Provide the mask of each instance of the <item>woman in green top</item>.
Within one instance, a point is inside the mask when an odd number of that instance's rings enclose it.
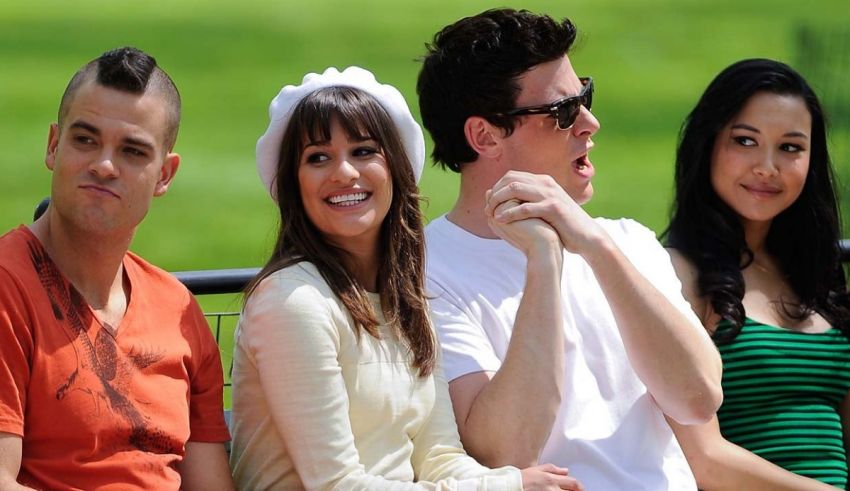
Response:
[[[703,425],[682,426],[670,421],[702,489],[791,490],[845,488],[848,471],[845,443],[850,415],[848,393],[850,389],[850,305],[838,247],[840,228],[822,108],[808,83],[789,66],[772,60],[756,59],[738,62],[725,69],[712,82],[682,126],[676,164],[676,194],[670,225],[665,233],[672,259],[683,284],[683,291],[717,343],[724,361],[724,402],[715,420]]]

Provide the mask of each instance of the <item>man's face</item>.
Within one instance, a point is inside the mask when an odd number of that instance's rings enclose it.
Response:
[[[599,128],[600,124],[587,108],[582,107],[573,125],[565,130],[558,129],[554,118],[546,114],[518,116],[514,133],[503,140],[505,147],[504,157],[510,169],[549,175],[555,179],[577,203],[584,204],[592,198],[593,190],[591,180],[595,171],[587,155],[593,145],[591,137]],[[570,96],[578,95],[583,87],[568,58],[563,58],[535,66],[519,79],[521,91],[516,102],[517,108],[549,104]]]
[[[167,108],[164,99],[154,92],[137,95],[101,86],[90,80],[81,85],[70,103],[60,127],[56,124],[51,125],[45,163],[53,172],[51,199],[51,208],[63,222],[80,230],[97,234],[119,231],[131,233],[146,215],[152,198],[165,193],[179,163],[179,156],[164,148],[167,117]]]

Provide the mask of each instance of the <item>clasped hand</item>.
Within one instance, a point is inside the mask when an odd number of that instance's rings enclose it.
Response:
[[[566,192],[551,176],[518,171],[508,171],[486,194],[485,213],[491,228],[497,235],[521,250],[527,255],[536,248],[549,243],[554,238],[559,241],[563,248],[570,252],[582,255],[594,249],[594,245],[608,238],[603,230]]]

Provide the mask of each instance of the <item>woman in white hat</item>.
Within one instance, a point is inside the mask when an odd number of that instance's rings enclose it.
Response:
[[[231,464],[239,489],[447,489],[580,489],[580,485],[563,470],[549,464],[520,471],[511,467],[492,470],[478,465],[461,447],[446,384],[438,365],[438,347],[429,322],[423,283],[424,243],[417,182],[424,164],[424,138],[402,95],[391,86],[378,83],[370,72],[353,66],[341,72],[331,68],[320,74],[308,74],[299,86],[285,86],[270,105],[271,124],[256,146],[259,175],[280,209],[280,232],[271,258],[247,290],[245,306],[237,331],[233,370],[233,441]]]

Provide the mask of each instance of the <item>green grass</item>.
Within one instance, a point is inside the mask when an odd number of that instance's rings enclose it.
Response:
[[[415,81],[424,45],[438,29],[459,18],[500,4],[480,1],[344,1],[300,2],[281,0],[186,0],[138,2],[33,0],[0,3],[0,165],[0,231],[28,221],[35,204],[49,193],[50,174],[42,164],[48,125],[54,120],[59,98],[73,71],[108,48],[130,44],[151,52],[176,81],[184,97],[184,116],[177,147],[184,160],[171,191],[156,201],[135,239],[133,250],[168,270],[206,269],[261,265],[274,239],[275,210],[257,179],[253,159],[255,142],[267,124],[267,104],[283,84],[298,83],[305,72],[358,64],[373,70],[381,81],[397,85],[412,103],[416,116]],[[594,110],[602,125],[592,157],[597,169],[595,198],[587,207],[591,214],[634,217],[658,232],[664,228],[671,195],[673,154],[679,125],[711,78],[726,65],[744,57],[773,57],[800,67],[828,103],[838,130],[833,135],[836,168],[847,178],[850,149],[850,29],[850,12],[844,0],[795,1],[785,0],[582,0],[555,2],[541,1],[514,2],[512,6],[574,19],[582,34],[571,59],[579,74],[593,74],[597,88]],[[430,219],[446,211],[453,203],[458,177],[428,166],[422,181],[423,194],[430,199],[425,213]],[[805,49],[798,39],[803,28],[819,33],[821,51]],[[204,299],[204,308],[218,309],[222,300]]]

